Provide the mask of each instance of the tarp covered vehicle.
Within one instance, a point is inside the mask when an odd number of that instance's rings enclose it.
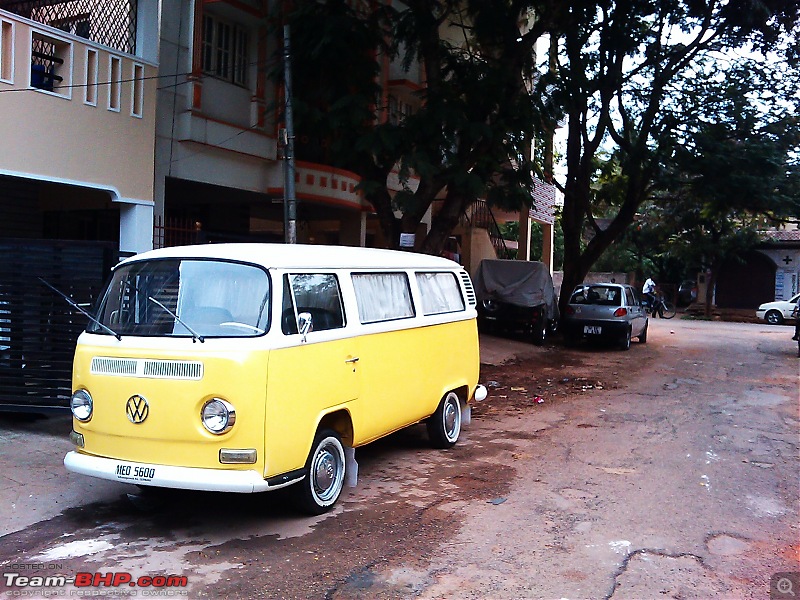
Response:
[[[548,331],[554,331],[557,325],[559,316],[556,296],[551,275],[547,266],[543,262],[494,259],[485,259],[481,261],[473,279],[478,301],[478,313],[479,325],[492,326],[498,329],[521,331],[536,344],[542,344]]]

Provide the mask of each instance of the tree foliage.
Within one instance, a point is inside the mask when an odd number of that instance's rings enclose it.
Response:
[[[798,82],[777,72],[774,64],[749,60],[745,63],[736,62],[721,72],[716,65],[706,65],[702,77],[688,83],[685,126],[655,183],[658,188],[659,210],[656,226],[667,239],[665,246],[671,255],[700,266],[711,274],[707,282],[706,313],[710,313],[712,296],[718,273],[724,261],[737,259],[758,242],[757,230],[769,221],[774,224],[800,218],[800,118],[791,98]]]
[[[310,140],[306,155],[355,172],[362,177],[361,190],[375,209],[388,240],[396,246],[401,232],[414,232],[434,199],[443,200],[421,250],[436,254],[466,208],[479,197],[509,208],[530,203],[535,173],[542,170],[530,156],[530,141],[553,127],[559,117],[566,115],[566,178],[558,184],[563,193],[564,288],[568,290],[580,282],[599,257],[628,230],[645,202],[659,202],[670,194],[655,194],[666,171],[680,172],[681,145],[703,154],[718,153],[715,144],[728,142],[712,137],[715,111],[736,111],[736,105],[696,104],[697,86],[725,82],[724,61],[736,50],[780,52],[785,83],[798,64],[796,32],[800,7],[795,0],[704,0],[657,2],[638,0],[567,1],[543,0],[408,0],[404,3],[354,3],[340,0],[296,4],[287,18],[294,32],[297,127],[300,140]],[[422,65],[425,86],[419,93],[420,109],[397,124],[377,121],[375,99],[383,97],[375,85],[379,63],[385,59],[402,60],[403,66]],[[534,43],[547,33],[560,39],[554,70],[537,73],[533,53]],[[708,163],[707,177],[694,176],[692,197],[699,201],[703,184],[723,205],[731,195],[709,177],[725,167]],[[789,97],[764,79],[759,100],[779,107]],[[789,121],[774,120],[767,126],[754,128],[760,137],[777,134]],[[397,168],[404,188],[396,195],[387,187],[387,177]],[[797,178],[796,169],[776,185],[790,195]],[[764,192],[762,209],[775,204],[776,195]],[[749,144],[748,156],[757,151],[758,138],[740,141]],[[696,137],[701,128],[711,137]],[[785,105],[787,120],[792,107]]]
[[[563,290],[580,283],[600,255],[631,226],[642,204],[653,198],[654,182],[658,179],[666,159],[671,157],[692,115],[685,105],[691,102],[691,87],[685,84],[702,76],[701,67],[752,41],[758,47],[770,46],[788,30],[796,27],[798,7],[794,2],[751,3],[747,2],[643,2],[624,0],[576,5],[569,27],[559,32],[563,39],[558,71],[561,92],[568,117],[567,154],[567,177],[562,187],[564,194],[565,273]],[[596,222],[597,211],[613,206],[613,217],[603,228]],[[582,247],[582,237],[585,226],[592,228],[592,238]],[[617,168],[618,174],[604,183],[603,173]],[[797,55],[788,45],[785,54],[787,62]],[[608,158],[597,163],[604,153]]]
[[[293,31],[296,124],[299,156],[348,169],[360,175],[362,192],[375,209],[390,245],[397,245],[402,232],[414,232],[435,199],[443,199],[428,235],[421,245],[422,252],[438,253],[467,207],[479,198],[498,206],[514,209],[531,205],[535,168],[530,155],[530,142],[542,129],[553,107],[544,102],[543,82],[534,83],[534,44],[552,24],[550,19],[532,19],[531,2],[498,3],[487,0],[411,0],[400,8],[377,3],[355,7],[343,0],[331,0],[321,3],[301,3],[287,16]],[[375,99],[382,96],[375,85],[379,62],[385,58],[401,61],[405,68],[422,64],[425,86],[418,94],[421,107],[399,123],[378,122]],[[391,171],[398,170],[403,188],[394,195],[386,185]],[[342,71],[342,57],[346,57],[347,67]]]

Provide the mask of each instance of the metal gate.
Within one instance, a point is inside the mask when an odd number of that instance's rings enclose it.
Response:
[[[117,257],[118,250],[113,243],[22,239],[0,239],[0,411],[17,410],[37,411],[68,408],[70,399],[72,362],[77,337],[87,324],[87,319],[41,282],[40,278],[62,291],[79,304],[93,305]]]

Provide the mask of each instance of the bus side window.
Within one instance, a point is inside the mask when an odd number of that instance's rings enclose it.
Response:
[[[298,304],[296,314],[305,313],[310,313],[312,318],[312,331],[320,331],[345,327],[345,321],[338,280],[334,274],[293,274],[284,276],[284,286],[281,325],[284,335],[293,335],[298,333],[294,307],[294,303]]]

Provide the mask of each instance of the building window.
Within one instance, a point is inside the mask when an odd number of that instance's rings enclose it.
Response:
[[[131,115],[135,117],[143,117],[144,95],[144,66],[140,64],[133,64],[132,83],[132,100]]]
[[[108,102],[108,107],[109,111],[120,112],[121,90],[122,60],[120,57],[110,56],[109,61],[109,66],[108,91],[109,95]]]
[[[32,31],[31,44],[31,69],[30,86],[37,89],[53,92],[64,97],[70,97],[72,45],[65,41]]]
[[[84,102],[89,105],[96,106],[97,102],[98,65],[98,51],[87,48],[86,53],[85,83],[84,94]]]
[[[0,80],[13,84],[13,52],[14,34],[13,23],[9,21],[0,20]]]
[[[62,18],[57,18],[50,21],[50,25],[65,32],[73,34],[86,39],[90,39],[91,25],[91,15],[88,13],[83,13]]]
[[[388,120],[390,124],[397,125],[401,124],[405,119],[413,113],[412,106],[393,95],[388,96]]]
[[[248,40],[247,31],[241,27],[223,21],[205,14],[203,22],[202,61],[202,71],[208,74],[231,82],[241,86],[247,86],[247,70]]]

